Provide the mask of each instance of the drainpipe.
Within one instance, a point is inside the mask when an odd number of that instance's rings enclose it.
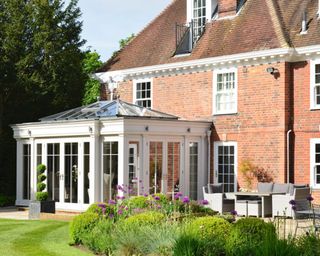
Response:
[[[290,166],[290,133],[293,131],[291,130],[290,129],[287,133],[287,183],[291,182],[290,181],[290,176],[289,174],[290,168],[289,164]]]
[[[212,131],[210,130],[208,130],[207,133],[208,150],[208,164],[207,166],[208,170],[207,168],[208,176],[208,185],[210,182],[210,171],[211,155],[210,151],[211,146],[210,148],[211,142],[210,144],[211,135]]]

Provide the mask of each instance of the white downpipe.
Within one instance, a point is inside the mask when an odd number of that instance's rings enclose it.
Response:
[[[290,177],[289,173],[290,169],[290,134],[292,131],[293,130],[289,130],[287,133],[287,183],[291,182],[290,181]]]
[[[210,151],[211,146],[210,139],[211,139],[211,135],[212,131],[210,130],[207,131],[208,148],[208,157],[207,155],[208,162],[207,166],[208,178],[208,185],[210,182],[210,171],[211,155]]]

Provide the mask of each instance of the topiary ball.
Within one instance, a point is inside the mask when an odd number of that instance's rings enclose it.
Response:
[[[37,166],[37,170],[38,174],[43,174],[45,172],[46,168],[46,166],[42,164],[40,164]]]
[[[46,201],[48,198],[48,192],[37,192],[36,195],[36,200],[39,201]]]
[[[37,186],[37,190],[38,192],[42,192],[44,189],[45,191],[46,185],[45,183],[38,183]]]
[[[38,183],[40,183],[46,180],[46,175],[42,174],[41,173],[38,177]]]

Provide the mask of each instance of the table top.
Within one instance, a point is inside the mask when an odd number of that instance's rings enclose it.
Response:
[[[237,195],[242,196],[269,196],[273,194],[274,193],[269,193],[253,192],[236,192],[234,193],[237,197]]]
[[[309,210],[298,210],[297,213],[302,214],[308,215],[312,215],[315,214],[316,216],[320,216],[320,212],[319,211],[315,211],[315,212],[311,209]]]

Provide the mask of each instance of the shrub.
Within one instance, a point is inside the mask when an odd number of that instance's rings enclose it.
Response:
[[[226,241],[227,237],[230,232],[231,228],[231,224],[227,221],[222,218],[218,217],[212,217],[209,216],[197,218],[191,221],[191,223],[186,226],[186,235],[192,236],[200,241],[201,245],[201,250],[202,250],[200,255],[222,255],[224,252],[224,245]]]
[[[45,190],[46,186],[46,184],[42,182],[46,180],[46,176],[44,173],[46,169],[46,166],[42,164],[39,164],[37,167],[38,180],[37,187],[36,199],[39,201],[46,201],[48,197],[48,192],[42,192]]]
[[[90,205],[86,212],[87,213],[96,213],[100,215],[100,216],[105,215],[114,214],[115,208],[113,205],[109,205],[105,203],[95,203],[91,205]]]
[[[49,195],[48,192],[37,192],[36,195],[36,200],[39,201],[45,201],[47,200]]]
[[[201,248],[202,248],[200,241],[200,240],[193,235],[189,234],[184,234],[178,238],[175,242],[175,244],[173,250],[173,256],[192,256],[203,255],[202,252]]]
[[[131,226],[122,225],[118,225],[113,235],[116,255],[161,255],[166,256],[172,255],[173,246],[178,236],[178,229],[176,225],[168,224],[167,223],[154,225],[148,224],[133,227]]]
[[[272,235],[276,236],[275,228],[272,223],[267,223],[260,219],[254,218],[245,218],[237,221],[233,226],[227,240],[226,245],[226,250],[229,255],[252,255],[256,248],[260,246],[262,242],[266,237],[267,233],[270,237]]]
[[[225,239],[228,235],[231,229],[231,224],[225,220],[221,218],[217,217],[213,217],[209,216],[210,217],[202,217],[194,219],[187,227],[186,229],[187,233],[189,233],[194,234],[198,236],[202,239],[210,239],[217,238],[225,240]]]
[[[296,242],[298,248],[299,254],[299,255],[304,256],[309,256],[320,255],[320,237],[315,235],[316,234],[307,234],[298,238]]]
[[[111,231],[114,227],[112,222],[105,219],[101,219],[103,220],[98,221],[95,225],[90,232],[87,232],[83,234],[82,243],[92,251],[95,253],[100,254],[110,255],[113,249],[113,242],[112,233]]]
[[[124,225],[129,226],[137,226],[149,224],[153,225],[154,224],[159,224],[165,219],[165,215],[161,213],[153,211],[148,211],[150,212],[146,212],[140,213],[136,215],[131,216],[123,221]]]
[[[100,219],[100,217],[98,213],[82,213],[74,218],[70,224],[70,235],[71,243],[79,244],[82,243],[83,239],[84,236],[93,229]]]
[[[131,209],[135,209],[138,208],[143,209],[148,207],[148,199],[149,201],[148,197],[140,196],[135,196],[130,198],[126,201],[128,205]]]

